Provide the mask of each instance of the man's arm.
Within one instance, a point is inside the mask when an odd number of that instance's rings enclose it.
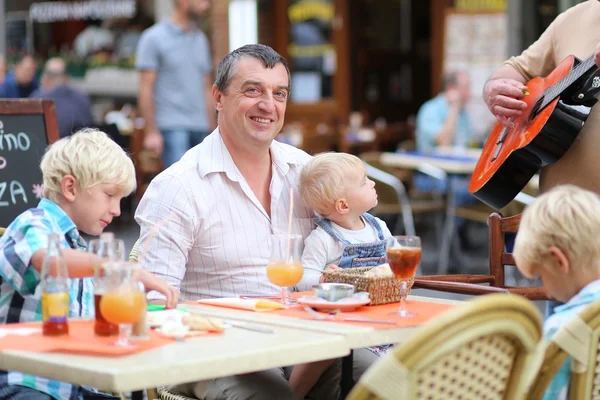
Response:
[[[139,261],[144,269],[152,273],[174,287],[179,289],[185,274],[188,257],[199,222],[199,217],[195,211],[194,203],[188,191],[187,186],[176,178],[171,176],[159,176],[154,179],[146,191],[136,211],[135,219],[140,226],[140,244]],[[152,299],[163,299],[164,296],[151,295]]]
[[[154,95],[154,85],[156,80],[157,72],[154,70],[140,70],[139,93],[138,103],[140,111],[145,123],[144,147],[149,150],[154,152],[158,155],[162,154],[163,148],[163,139],[161,134],[156,125]]]
[[[209,130],[212,131],[216,128],[217,124],[216,117],[216,111],[215,107],[213,103],[212,88],[213,83],[210,75],[206,75],[204,79],[205,80],[204,87],[204,92],[206,107],[207,116],[209,123]]]

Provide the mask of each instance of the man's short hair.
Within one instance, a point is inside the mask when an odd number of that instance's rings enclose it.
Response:
[[[216,77],[215,84],[221,93],[226,93],[230,83],[235,74],[235,67],[239,59],[243,57],[252,57],[261,61],[266,68],[274,68],[277,64],[281,64],[285,67],[288,77],[288,88],[291,89],[291,77],[289,68],[287,62],[283,57],[270,47],[262,44],[249,44],[241,47],[229,53],[219,64]]]
[[[44,197],[57,202],[62,194],[61,183],[64,176],[71,175],[75,178],[80,189],[85,190],[99,184],[113,184],[118,186],[126,196],[132,193],[136,186],[134,165],[131,159],[122,148],[105,133],[97,129],[85,128],[68,137],[61,139],[49,146],[42,158],[40,166],[43,178]]]
[[[458,85],[459,75],[463,73],[464,72],[458,71],[452,71],[447,73],[443,76],[442,85],[442,91],[446,91],[450,86],[454,86]]]
[[[304,203],[322,216],[326,216],[330,214],[336,201],[345,196],[347,188],[343,183],[347,181],[348,176],[360,170],[364,165],[363,161],[354,155],[343,153],[322,153],[311,159],[302,169],[299,181],[299,193]]]
[[[573,268],[583,268],[600,265],[600,197],[596,194],[573,185],[561,185],[540,196],[523,212],[513,252],[517,265],[526,272],[534,266],[545,265],[552,265],[551,258],[548,249],[554,245],[566,254]]]

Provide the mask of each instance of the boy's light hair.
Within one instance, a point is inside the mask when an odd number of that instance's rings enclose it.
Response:
[[[62,194],[61,183],[64,176],[71,175],[76,179],[80,189],[85,190],[99,184],[113,184],[118,186],[127,197],[136,187],[134,164],[125,151],[105,133],[97,129],[85,128],[68,137],[60,139],[47,148],[46,152],[42,158],[40,166],[43,177],[44,198],[57,202]]]
[[[568,258],[573,268],[581,268],[594,267],[600,264],[600,197],[594,193],[572,185],[563,185],[555,188],[537,198],[523,213],[518,232],[513,253],[516,263],[527,273],[533,266],[546,265],[554,265],[547,248],[554,246],[562,250]]]
[[[344,184],[347,180],[348,175],[355,173],[363,167],[364,163],[356,156],[344,153],[322,153],[311,159],[303,168],[300,176],[299,187],[299,193],[304,203],[321,215],[326,216],[331,212],[336,201],[345,196],[346,188]]]

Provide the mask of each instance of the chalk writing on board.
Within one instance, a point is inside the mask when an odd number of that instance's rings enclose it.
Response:
[[[3,199],[10,197],[10,204],[17,204],[17,197],[21,196],[21,201],[27,204],[28,202],[26,193],[21,183],[17,181],[12,181],[8,184],[7,182],[0,182],[0,207],[5,207],[9,205],[8,201]],[[7,185],[8,187],[8,192],[5,197],[5,193],[7,190]]]

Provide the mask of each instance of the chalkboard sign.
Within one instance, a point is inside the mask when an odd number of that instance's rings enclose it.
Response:
[[[0,227],[6,227],[22,212],[37,205],[42,196],[42,176],[39,164],[47,146],[57,140],[59,136],[56,116],[53,102],[49,100],[19,99],[21,100],[0,100]]]

